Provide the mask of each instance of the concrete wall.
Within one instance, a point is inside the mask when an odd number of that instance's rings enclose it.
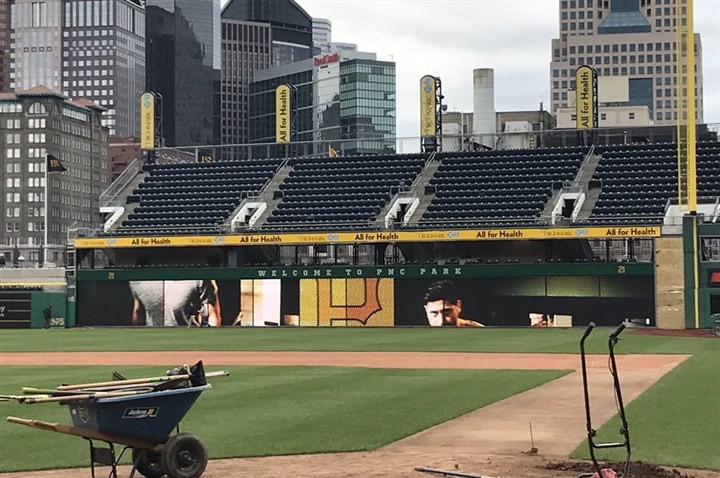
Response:
[[[659,329],[685,329],[685,297],[683,251],[683,239],[680,235],[676,237],[665,237],[657,238],[655,243],[656,271],[656,324]]]
[[[65,268],[6,268],[0,268],[0,286],[42,286],[44,291],[59,292],[64,292],[66,288]]]

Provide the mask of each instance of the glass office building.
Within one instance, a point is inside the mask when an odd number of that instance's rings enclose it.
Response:
[[[146,0],[147,59],[146,64],[146,89],[159,93],[162,97],[163,136],[167,146],[220,144],[220,99],[221,37],[220,0]]]
[[[250,108],[249,114],[250,134],[250,141],[254,143],[270,143],[275,142],[275,89],[282,84],[288,84],[294,87],[292,94],[295,107],[292,120],[295,126],[292,141],[313,142],[314,91],[313,74],[312,69],[306,70],[257,81],[251,83],[249,100]]]
[[[390,62],[382,62],[357,59],[343,62],[340,68],[340,116],[341,138],[357,140],[353,143],[345,143],[350,153],[378,152],[391,153],[395,152],[396,124],[396,101],[395,64]]]
[[[307,61],[257,72],[254,81],[250,87],[250,121],[252,142],[271,143],[275,141],[275,89],[282,84],[292,85],[295,93],[294,141],[315,142],[312,153],[321,153],[331,146],[341,154],[364,154],[391,153],[395,151],[396,129],[395,63],[375,60],[373,55],[357,53],[360,58],[342,58],[336,52]]]

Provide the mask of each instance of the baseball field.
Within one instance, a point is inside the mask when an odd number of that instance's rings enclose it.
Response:
[[[17,394],[23,386],[47,388],[60,384],[109,380],[115,370],[130,378],[161,375],[169,368],[203,359],[207,370],[229,370],[230,377],[212,379],[213,388],[202,395],[181,424],[182,430],[195,432],[205,443],[212,459],[204,476],[420,476],[412,467],[427,466],[493,476],[574,476],[567,472],[546,469],[552,461],[588,458],[578,354],[579,329],[286,329],[237,328],[231,329],[93,329],[0,331],[0,394]],[[720,341],[715,337],[646,335],[628,329],[616,349],[632,442],[633,460],[689,469],[695,477],[720,476]],[[0,471],[4,477],[85,476],[90,474],[65,469],[88,466],[88,445],[80,438],[0,422]],[[588,341],[590,380],[594,421],[599,441],[616,441],[618,425],[606,355],[608,330],[597,328]],[[0,402],[0,415],[70,423],[66,406]],[[602,458],[624,459],[622,452],[603,454]],[[534,446],[538,453],[526,454]]]

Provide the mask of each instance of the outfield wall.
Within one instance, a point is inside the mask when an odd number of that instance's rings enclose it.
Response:
[[[79,271],[77,279],[77,326],[127,326],[133,324],[133,315],[142,324],[182,326],[188,324],[188,317],[201,318],[203,304],[210,302],[218,310],[222,326],[369,326],[374,327],[429,326],[423,300],[428,286],[440,280],[451,280],[462,303],[461,317],[490,326],[537,326],[543,314],[550,318],[548,326],[583,326],[592,321],[600,325],[616,325],[625,319],[648,319],[652,325],[655,319],[654,264],[623,264],[548,264],[536,265],[352,266],[218,269],[160,269],[100,271]]]

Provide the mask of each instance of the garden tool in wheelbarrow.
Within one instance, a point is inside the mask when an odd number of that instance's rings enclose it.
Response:
[[[596,443],[597,432],[592,425],[587,373],[585,342],[595,327],[595,323],[591,322],[585,330],[580,341],[580,349],[587,433],[589,450],[595,472],[582,474],[577,478],[629,478],[629,470],[631,451],[630,439],[616,363],[614,352],[614,348],[618,341],[619,336],[625,328],[625,322],[621,323],[608,337],[608,354],[609,370],[612,376],[615,398],[621,425],[619,430],[622,440],[617,442],[603,443]],[[622,469],[617,472],[609,468],[601,468],[596,456],[596,449],[626,448],[626,459]]]
[[[126,450],[131,450],[133,465],[130,474],[131,478],[138,472],[148,478],[199,478],[205,470],[208,460],[207,451],[202,441],[191,433],[179,433],[179,423],[203,391],[212,388],[206,378],[228,376],[227,370],[206,373],[201,361],[192,366],[185,365],[170,370],[163,376],[118,380],[70,385],[61,385],[54,389],[23,388],[24,395],[5,396],[9,400],[14,400],[28,405],[38,403],[57,403],[68,405],[73,425],[11,417],[7,417],[7,422],[80,437],[89,441],[91,476],[96,477],[96,464],[110,466],[109,478],[118,478],[117,466]],[[116,455],[115,445],[122,445],[122,451]],[[97,445],[103,442],[107,447]]]

